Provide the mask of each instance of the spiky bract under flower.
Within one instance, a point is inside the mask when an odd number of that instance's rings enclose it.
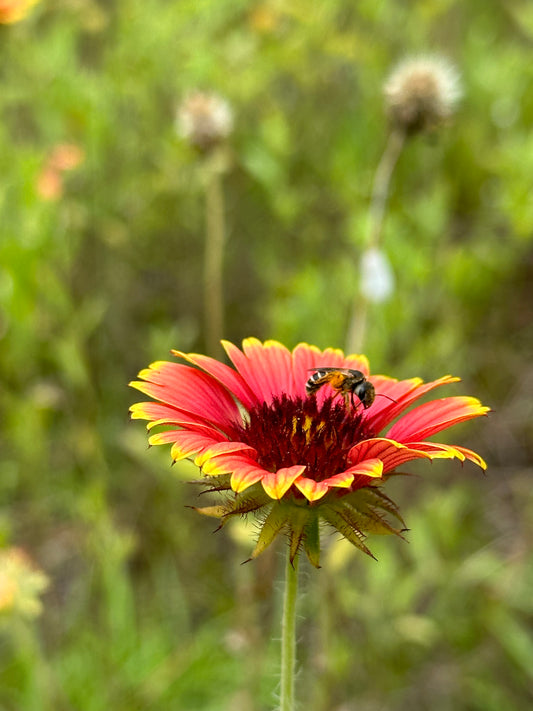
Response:
[[[472,397],[449,397],[425,403],[405,412],[416,400],[435,388],[459,380],[449,375],[426,384],[419,378],[399,381],[383,375],[370,376],[367,358],[358,355],[346,356],[338,349],[321,349],[300,343],[292,352],[276,341],[244,340],[242,351],[228,341],[223,344],[234,368],[203,355],[172,352],[188,364],[159,361],[142,371],[132,386],[156,400],[131,406],[132,417],[149,420],[148,429],[161,425],[169,428],[149,436],[150,444],[170,444],[173,461],[191,457],[203,473],[202,484],[222,497],[221,503],[195,510],[226,522],[230,516],[257,513],[262,526],[252,558],[262,552],[280,533],[288,533],[292,559],[303,546],[312,564],[319,566],[319,524],[327,523],[367,554],[371,554],[364,542],[367,533],[401,533],[404,525],[397,507],[382,490],[383,483],[405,462],[419,458],[449,458],[468,459],[485,469],[484,461],[470,449],[427,441],[428,437],[456,423],[485,414],[489,410]],[[327,385],[308,397],[305,386],[311,370],[322,367],[346,368],[360,371],[373,385],[377,395],[370,408],[348,405]]]

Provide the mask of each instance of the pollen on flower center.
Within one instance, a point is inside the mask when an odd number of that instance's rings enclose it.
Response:
[[[306,476],[320,482],[346,469],[348,452],[356,443],[373,435],[366,430],[362,414],[355,410],[346,410],[344,404],[330,397],[321,404],[313,397],[293,399],[284,394],[273,399],[271,404],[264,403],[251,410],[239,436],[241,440],[254,448],[258,453],[258,463],[267,470],[272,471],[295,465],[306,465]]]

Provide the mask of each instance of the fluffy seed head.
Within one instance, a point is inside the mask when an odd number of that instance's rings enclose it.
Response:
[[[442,57],[430,56],[407,58],[396,66],[385,83],[383,90],[387,109],[392,123],[410,134],[433,128],[445,121],[452,115],[462,94],[459,73],[452,64]]]
[[[360,290],[363,296],[369,301],[373,303],[381,303],[387,300],[391,296],[394,291],[394,274],[387,256],[382,250],[373,247],[366,250],[361,257],[361,277]]]
[[[192,145],[204,151],[209,150],[219,144],[231,133],[233,126],[233,114],[230,104],[223,98],[215,94],[197,91],[187,95],[177,110],[176,127],[179,134]]]

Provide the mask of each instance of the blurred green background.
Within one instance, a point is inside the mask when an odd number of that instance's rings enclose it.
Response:
[[[357,261],[364,244],[371,185],[388,133],[381,94],[384,78],[399,58],[420,52],[440,52],[455,62],[463,77],[464,98],[452,126],[408,142],[394,175],[383,240],[398,282],[392,299],[371,311],[366,348],[374,372],[432,379],[451,371],[464,381],[443,394],[475,394],[495,410],[488,419],[455,429],[450,438],[480,452],[490,464],[485,478],[474,467],[445,462],[411,468],[422,476],[390,484],[410,528],[409,541],[371,539],[378,564],[330,538],[322,571],[302,569],[299,698],[310,711],[446,710],[491,711],[530,709],[533,702],[533,497],[531,493],[533,435],[533,288],[533,3],[519,0],[424,0],[245,1],[241,0],[59,0],[40,3],[24,21],[0,28],[0,498],[0,541],[23,548],[50,579],[40,617],[30,620],[7,612],[0,620],[0,711],[226,711],[267,711],[276,703],[280,552],[240,567],[252,548],[253,526],[212,533],[214,523],[185,508],[197,495],[185,482],[198,474],[188,463],[170,468],[168,449],[147,449],[144,427],[128,421],[127,407],[139,398],[126,385],[149,361],[167,358],[170,349],[206,351],[201,287],[205,225],[204,164],[175,131],[175,110],[184,94],[197,87],[216,91],[230,100],[236,117],[224,187],[228,238],[225,256],[226,338],[238,343],[247,336],[343,347],[356,283]],[[70,170],[49,169],[64,144],[70,146]]]

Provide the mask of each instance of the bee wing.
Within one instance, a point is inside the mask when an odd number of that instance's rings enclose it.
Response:
[[[331,367],[316,367],[307,370],[310,372],[322,372],[327,373],[336,372],[345,376],[350,377],[356,378],[358,380],[364,380],[365,378],[364,374],[360,371],[352,369],[341,368],[337,367]]]

